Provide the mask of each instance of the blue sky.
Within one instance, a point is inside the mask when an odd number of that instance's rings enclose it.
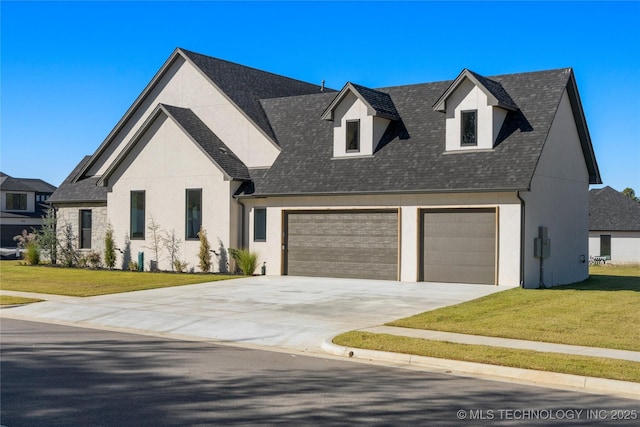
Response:
[[[493,75],[573,66],[604,184],[620,190],[630,186],[640,195],[640,2],[254,2],[124,2],[17,2],[1,1],[1,136],[0,169],[15,177],[38,177],[58,186],[84,155],[93,153],[175,48],[179,47],[291,77],[340,89],[348,80],[373,88],[454,79],[464,67],[488,76]]]

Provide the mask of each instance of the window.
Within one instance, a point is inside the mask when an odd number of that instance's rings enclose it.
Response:
[[[13,193],[6,193],[6,210],[27,210],[27,194]]]
[[[262,242],[266,241],[266,217],[267,213],[266,208],[255,208],[254,211],[254,241],[262,241]]]
[[[48,194],[36,194],[36,202],[45,202],[48,200],[49,196]]]
[[[186,189],[186,239],[198,239],[198,234],[200,230],[202,222],[202,189]]]
[[[473,146],[477,145],[477,111],[463,111],[461,114],[461,145],[468,146]]]
[[[131,191],[131,197],[130,226],[131,230],[130,237],[132,239],[145,239],[145,191]]]
[[[359,152],[360,150],[359,128],[360,120],[354,120],[352,121],[347,121],[346,125],[347,125],[346,131],[347,135],[346,142],[346,152]]]
[[[80,249],[91,249],[92,222],[92,210],[80,210]]]
[[[607,259],[611,259],[611,235],[601,235],[600,238],[600,256],[603,257],[607,257]]]

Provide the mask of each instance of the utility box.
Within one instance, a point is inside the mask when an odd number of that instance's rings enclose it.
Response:
[[[534,257],[539,258],[548,258],[550,255],[550,239],[548,238],[548,234],[547,227],[539,227],[539,233],[538,237],[534,239]]]

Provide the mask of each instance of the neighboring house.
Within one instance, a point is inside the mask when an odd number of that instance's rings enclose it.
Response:
[[[29,233],[34,229],[39,229],[42,224],[42,218],[45,214],[48,207],[45,203],[57,188],[39,179],[14,178],[0,172],[0,187],[1,197],[0,206],[1,248],[16,248],[16,242],[12,239],[26,229]]]
[[[599,189],[592,189],[589,193],[590,216],[589,221],[589,255],[595,257],[601,257],[609,262],[617,264],[632,263],[640,263],[640,204],[610,187],[606,187]]]
[[[373,89],[348,82],[340,92],[177,48],[92,156],[85,157],[50,199],[57,209],[59,225],[70,222],[79,231],[79,247],[102,250],[105,226],[111,224],[120,250],[129,237],[131,254],[142,250],[150,260],[149,222],[153,221],[182,238],[181,258],[197,266],[198,231],[202,225],[219,257],[216,270],[225,270],[227,248],[245,247],[257,252],[268,274],[368,278],[391,280],[477,283],[532,287],[564,284],[584,280],[588,275],[588,187],[601,181],[572,69],[564,69],[498,76],[487,78],[465,69],[452,81]],[[540,227],[544,227],[544,270],[534,252]],[[160,268],[170,269],[165,251],[159,262]]]

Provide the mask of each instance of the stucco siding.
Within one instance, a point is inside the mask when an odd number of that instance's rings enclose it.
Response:
[[[217,251],[221,247],[228,248],[231,240],[230,221],[231,188],[229,181],[225,181],[222,173],[194,142],[185,135],[173,121],[161,115],[150,127],[110,178],[111,190],[108,194],[108,217],[112,224],[117,245],[122,246],[126,235],[130,235],[130,217],[131,191],[145,191],[145,239],[132,239],[130,248],[134,261],[139,250],[145,253],[145,270],[149,265],[149,261],[156,258],[152,248],[152,236],[148,229],[151,219],[161,227],[161,236],[173,231],[182,242],[180,246],[180,259],[185,261],[197,271],[199,244],[198,239],[186,239],[186,189],[202,189],[202,225],[206,230],[212,249]],[[167,250],[163,248],[157,258],[159,269],[172,270]],[[220,271],[220,265],[212,254],[213,271]]]
[[[550,256],[543,260],[543,272],[542,283],[547,287],[577,282],[588,278],[588,263],[583,261],[588,257],[588,193],[589,177],[582,152],[569,100],[565,91],[553,122],[531,184],[531,191],[522,193],[522,197],[526,202],[524,255],[525,279],[524,287],[537,287],[540,283],[540,259],[534,256],[534,240],[538,235],[538,228],[542,226],[547,228],[551,246]]]
[[[194,67],[179,56],[129,118],[113,136],[113,140],[96,162],[88,171],[88,175],[102,175],[140,128],[149,115],[159,103],[192,109],[197,116],[249,167],[270,166],[278,155],[279,149],[266,137],[222,94]]]
[[[601,235],[611,235],[611,256],[607,263],[618,264],[623,264],[640,263],[640,232],[628,231],[591,231],[589,234],[589,256],[597,257],[601,255],[600,238]]]
[[[414,282],[418,280],[419,268],[419,210],[423,208],[482,207],[498,207],[498,285],[515,286],[519,284],[520,261],[519,257],[520,239],[520,203],[514,193],[470,193],[468,194],[437,194],[349,196],[279,197],[260,199],[248,199],[243,202],[247,205],[249,247],[258,253],[260,263],[267,262],[267,274],[277,275],[281,274],[282,261],[282,231],[283,211],[307,210],[346,209],[400,209],[399,233],[399,247],[400,281]],[[253,207],[267,207],[267,238],[265,242],[253,242]]]

